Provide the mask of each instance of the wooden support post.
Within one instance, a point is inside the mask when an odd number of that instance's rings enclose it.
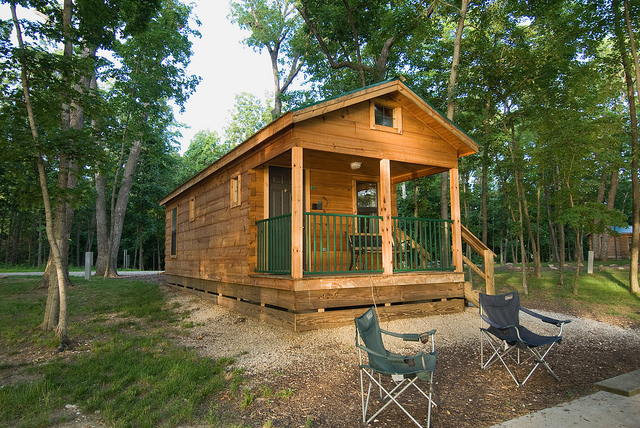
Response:
[[[381,231],[382,243],[382,262],[384,274],[390,276],[393,272],[393,268],[392,233],[392,211],[390,161],[389,158],[380,160],[380,185],[379,198],[380,214],[382,217]]]
[[[484,251],[484,262],[485,276],[486,294],[495,295],[495,289],[494,266],[494,253],[488,249]]]
[[[291,206],[292,214],[291,225],[292,229],[291,234],[292,241],[291,252],[291,278],[300,280],[303,276],[303,213],[304,209],[303,204],[303,149],[300,147],[292,147],[292,162],[291,166],[292,174],[292,197]]]
[[[450,196],[452,227],[452,242],[453,262],[457,272],[463,272],[463,262],[461,230],[461,216],[459,192],[459,180],[458,167],[449,170],[450,180]]]

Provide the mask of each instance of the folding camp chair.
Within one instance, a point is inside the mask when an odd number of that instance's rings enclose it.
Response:
[[[432,399],[433,387],[433,373],[435,369],[437,354],[435,350],[434,338],[435,330],[419,334],[399,334],[380,329],[374,306],[361,316],[355,318],[356,332],[356,345],[358,349],[362,404],[363,423],[367,425],[385,409],[389,404],[394,403],[418,426],[423,427],[398,400],[399,396],[412,385],[428,400],[427,428],[430,424],[431,408],[435,404]],[[411,356],[405,356],[388,351],[383,344],[382,333],[408,341],[420,341],[426,344],[431,337],[431,352],[421,352]],[[381,401],[387,401],[371,416],[367,418],[373,383],[379,387]],[[415,383],[418,379],[429,383],[429,389],[428,394]],[[389,377],[395,382],[391,383],[385,382],[390,388],[383,385],[382,376]],[[368,381],[368,388],[366,395],[364,390],[365,376]],[[363,362],[363,355],[366,351],[369,361]]]
[[[554,345],[561,342],[563,327],[571,320],[558,320],[538,314],[520,306],[519,293],[515,291],[510,293],[499,295],[488,295],[480,293],[479,297],[481,322],[481,368],[485,369],[500,360],[518,386],[522,386],[540,365],[546,368],[555,379],[560,381],[560,379],[553,371],[546,361],[545,358]],[[559,328],[558,334],[554,336],[545,336],[537,334],[520,325],[519,315],[520,311],[532,316],[546,323],[552,324]],[[532,360],[535,364],[524,380],[520,383],[507,363],[512,362],[518,365],[524,364]],[[488,360],[484,363],[484,344],[485,340],[490,346],[492,353]],[[521,359],[520,351],[527,349],[530,353],[526,359]],[[483,321],[487,323],[488,327],[484,328]],[[511,352],[516,349],[516,356]]]

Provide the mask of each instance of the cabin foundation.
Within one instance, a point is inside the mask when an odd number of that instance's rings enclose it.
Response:
[[[265,283],[282,285],[283,277],[256,275],[252,277],[254,284],[230,284],[217,281],[172,275],[166,275],[166,282],[175,289],[187,291],[237,312],[295,331],[302,331],[350,325],[355,317],[372,305],[385,306],[385,313],[391,320],[463,312],[465,305],[464,282],[461,274],[447,272],[443,274],[374,276],[362,275],[309,278],[288,281],[289,289],[265,287]],[[337,288],[327,288],[337,284],[344,285]]]

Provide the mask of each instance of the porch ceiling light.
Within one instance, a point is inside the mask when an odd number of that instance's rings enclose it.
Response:
[[[350,163],[350,167],[352,170],[356,170],[361,168],[362,164],[362,162],[356,161]]]

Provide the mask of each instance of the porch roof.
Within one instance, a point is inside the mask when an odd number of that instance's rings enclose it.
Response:
[[[294,124],[332,112],[361,102],[384,96],[389,97],[413,114],[448,144],[455,148],[458,154],[458,158],[472,154],[477,153],[479,146],[472,138],[423,99],[416,94],[398,78],[394,78],[329,99],[295,109],[285,113],[264,127],[228,153],[181,185],[158,202],[163,205],[208,177],[219,171],[278,135],[292,128]],[[412,173],[407,172],[404,176],[408,179],[412,178]]]

